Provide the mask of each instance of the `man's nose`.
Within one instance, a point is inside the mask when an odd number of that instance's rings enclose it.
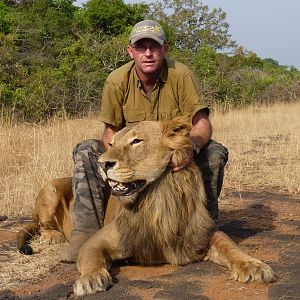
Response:
[[[151,48],[149,47],[148,46],[145,50],[144,55],[147,56],[151,56],[153,52]]]

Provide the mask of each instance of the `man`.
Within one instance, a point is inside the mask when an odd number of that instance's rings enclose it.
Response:
[[[106,80],[103,92],[100,119],[106,124],[101,140],[89,140],[78,144],[74,150],[73,157],[75,165],[73,184],[73,190],[75,199],[73,217],[73,231],[70,244],[61,254],[61,261],[75,261],[80,247],[89,237],[103,226],[103,218],[110,190],[98,172],[98,157],[108,148],[114,134],[128,124],[145,120],[166,120],[182,115],[187,115],[191,117],[193,126],[191,132],[191,137],[195,151],[189,155],[189,159],[178,165],[171,166],[173,173],[183,169],[194,157],[203,174],[208,200],[208,208],[213,218],[217,219],[218,209],[218,199],[222,184],[224,167],[227,161],[227,149],[222,145],[211,140],[212,128],[209,118],[209,110],[202,102],[196,81],[191,71],[184,65],[166,58],[168,47],[163,29],[158,23],[150,20],[146,20],[135,24],[130,36],[130,43],[127,49],[132,61],[111,73]]]

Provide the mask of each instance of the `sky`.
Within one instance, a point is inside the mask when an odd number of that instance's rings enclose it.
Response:
[[[256,53],[260,58],[271,58],[277,60],[280,64],[289,66],[293,65],[300,70],[300,0],[204,0],[201,2],[211,8],[216,8],[220,7],[227,13],[227,20],[230,25],[230,33],[233,39],[241,46],[248,50]],[[149,0],[125,0],[124,3],[137,3],[144,2],[149,3]],[[77,0],[77,4],[87,1]]]

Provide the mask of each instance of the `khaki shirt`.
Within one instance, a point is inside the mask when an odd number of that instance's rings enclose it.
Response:
[[[103,90],[100,116],[100,120],[104,122],[115,126],[120,129],[131,123],[147,120],[165,120],[180,116],[188,115],[193,117],[196,112],[204,108],[209,109],[203,103],[200,95],[198,85],[191,71],[185,65],[166,58],[163,68],[158,80],[153,89],[151,95],[151,99],[147,97],[142,87],[142,84],[136,73],[134,61],[128,63],[112,72],[107,78]]]

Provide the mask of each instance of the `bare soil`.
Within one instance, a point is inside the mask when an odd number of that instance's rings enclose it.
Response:
[[[85,299],[143,299],[206,299],[221,300],[228,299],[232,300],[295,299],[300,299],[300,245],[299,241],[300,215],[300,195],[292,195],[280,194],[273,191],[260,191],[230,192],[225,190],[223,197],[220,202],[220,211],[219,224],[220,228],[232,237],[248,253],[270,264],[277,276],[277,281],[272,284],[244,284],[231,280],[227,270],[210,262],[199,262],[180,267],[175,267],[170,265],[152,266],[137,266],[121,263],[114,265],[111,271],[115,284],[106,292],[85,297]],[[57,263],[48,273],[32,282],[16,282],[16,286],[11,286],[0,291],[0,299],[75,299],[72,289],[72,285],[78,276],[76,265]],[[2,218],[0,222],[0,266],[1,264],[1,256],[9,249],[16,252],[16,231],[27,222],[28,218],[15,220]],[[26,264],[21,267],[26,271]]]

